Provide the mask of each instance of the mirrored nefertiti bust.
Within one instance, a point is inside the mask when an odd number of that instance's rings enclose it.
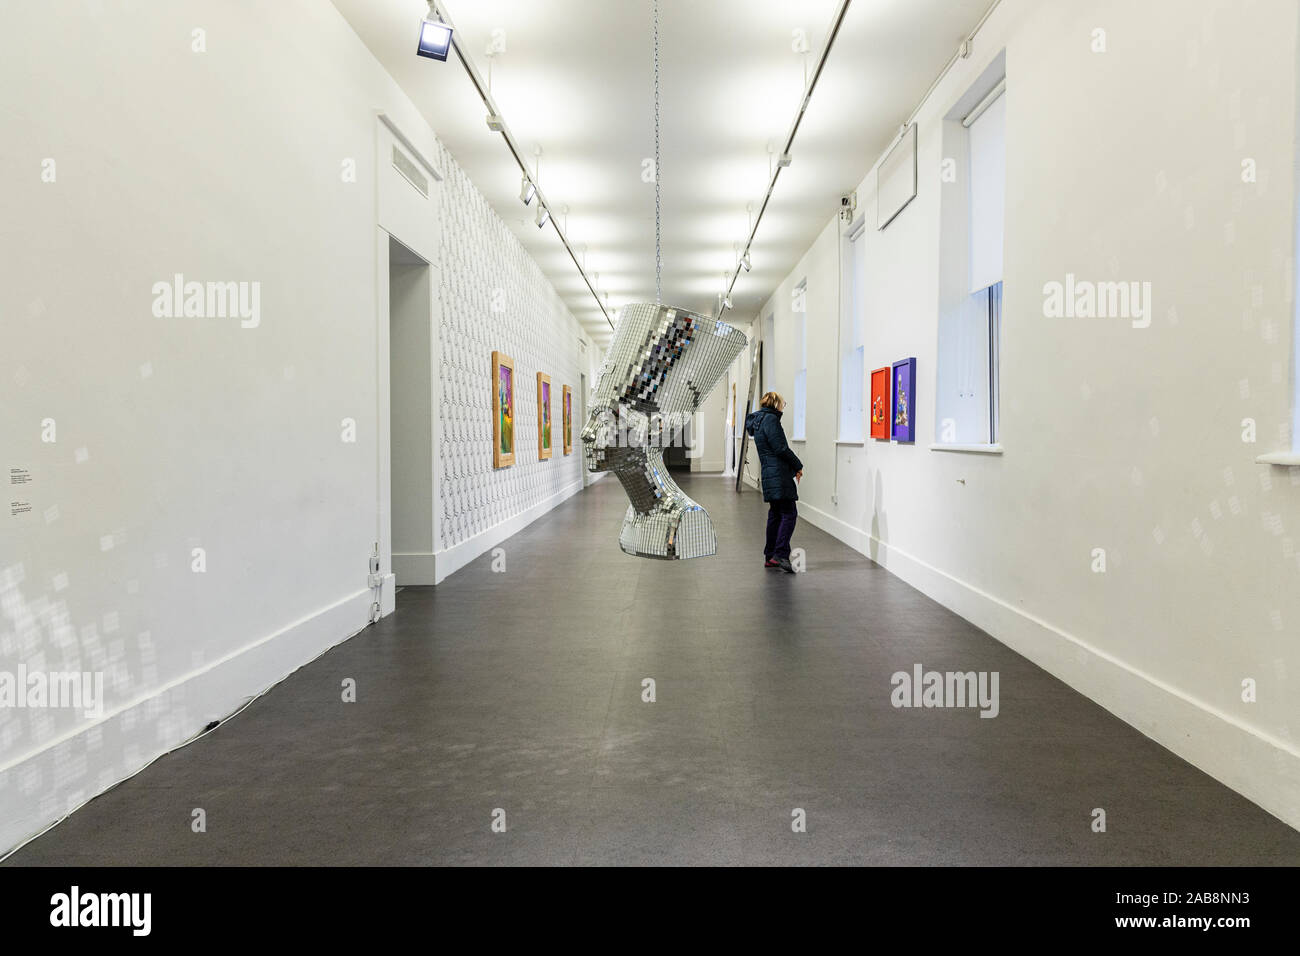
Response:
[[[675,485],[663,462],[664,447],[685,433],[685,424],[748,342],[742,332],[724,322],[681,309],[651,304],[626,305],[620,312],[613,339],[593,391],[588,418],[581,435],[588,471],[613,471],[630,499],[619,538],[620,549],[631,555],[667,559],[682,559],[715,554],[717,541],[707,512]]]

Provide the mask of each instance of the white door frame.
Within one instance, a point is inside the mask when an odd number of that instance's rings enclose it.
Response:
[[[383,112],[377,112],[375,151],[375,252],[377,405],[376,409],[377,473],[376,506],[376,534],[382,582],[378,598],[380,617],[395,611],[396,578],[392,566],[392,470],[391,347],[389,269],[389,241],[393,238],[429,262],[430,300],[430,323],[440,312],[440,274],[437,259],[441,171]],[[400,148],[429,174],[429,197],[422,197],[415,186],[394,167],[392,149]],[[441,398],[440,356],[437,329],[430,327],[432,403],[434,423]],[[433,438],[433,486],[435,497],[440,483],[441,460],[435,434]],[[437,547],[440,510],[434,505],[433,549]]]

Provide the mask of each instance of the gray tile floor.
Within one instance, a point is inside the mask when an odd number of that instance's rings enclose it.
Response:
[[[626,500],[612,478],[590,487],[506,542],[507,572],[493,573],[486,555],[435,589],[403,589],[394,615],[300,670],[237,717],[96,800],[10,859],[10,864],[1226,864],[1300,864],[1300,834],[1197,770],[834,539],[802,521],[794,541],[808,552],[808,573],[792,577],[760,567],[765,509],[753,491],[737,496],[723,479],[696,476],[682,482],[709,510],[718,530],[719,556],[678,564],[622,556],[615,542]],[[890,674],[919,662],[928,668],[1000,672],[1001,714],[990,721],[973,710],[896,710],[889,704]],[[358,702],[342,704],[339,687],[346,676],[357,680]],[[208,832],[191,833],[191,810],[206,810]],[[1095,806],[1107,810],[1107,833],[1089,828]],[[657,701],[642,703],[642,679],[655,679]],[[806,811],[807,832],[791,832],[793,809]],[[506,833],[491,831],[494,809],[505,809]]]

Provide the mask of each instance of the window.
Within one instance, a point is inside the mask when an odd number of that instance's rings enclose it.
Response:
[[[849,236],[844,246],[844,292],[842,299],[839,334],[840,352],[840,393],[838,439],[844,442],[864,442],[865,414],[864,407],[865,353],[863,337],[865,302],[865,246],[863,225],[859,224]]]
[[[1291,447],[1294,456],[1300,456],[1300,293],[1292,292],[1294,314],[1292,379],[1293,397],[1291,432]],[[1295,258],[1292,276],[1300,276],[1300,149],[1297,150],[1294,160],[1296,179],[1296,224],[1293,251]],[[1296,108],[1296,129],[1300,131],[1300,69],[1297,73]]]
[[[755,392],[756,400],[763,392],[774,389],[775,378],[774,365],[776,353],[774,313],[769,313],[764,320],[761,332],[762,339],[760,387]]]
[[[1300,466],[1300,293],[1292,288],[1293,326],[1291,380],[1291,413],[1283,427],[1277,443],[1282,450],[1275,451],[1267,450],[1256,459],[1260,463],[1291,467],[1294,477],[1296,466]],[[1292,273],[1288,285],[1293,287],[1295,277],[1300,277],[1300,149],[1294,155],[1294,180],[1296,201],[1292,211],[1295,216]],[[1296,73],[1295,115],[1296,128],[1300,130],[1300,71]]]
[[[805,277],[796,287],[792,295],[792,307],[795,323],[795,351],[798,361],[794,382],[792,436],[796,440],[806,440],[807,376],[807,324],[806,301],[807,281]]]
[[[988,288],[1002,279],[1006,163],[1005,158],[1005,94],[995,86],[996,98],[980,107],[962,122],[969,126],[970,242],[971,292]]]
[[[1003,288],[1004,214],[1006,183],[1004,79],[984,87],[984,95],[968,94],[964,108],[950,115],[945,127],[945,156],[953,156],[953,176],[944,180],[942,226],[952,238],[941,253],[941,299],[936,398],[936,447],[948,445],[976,451],[998,445],[999,373]]]

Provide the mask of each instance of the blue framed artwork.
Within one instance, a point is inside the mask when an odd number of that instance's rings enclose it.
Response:
[[[915,396],[916,358],[910,357],[893,363],[892,372],[891,436],[897,442],[913,442],[915,437],[915,423],[916,419]]]

